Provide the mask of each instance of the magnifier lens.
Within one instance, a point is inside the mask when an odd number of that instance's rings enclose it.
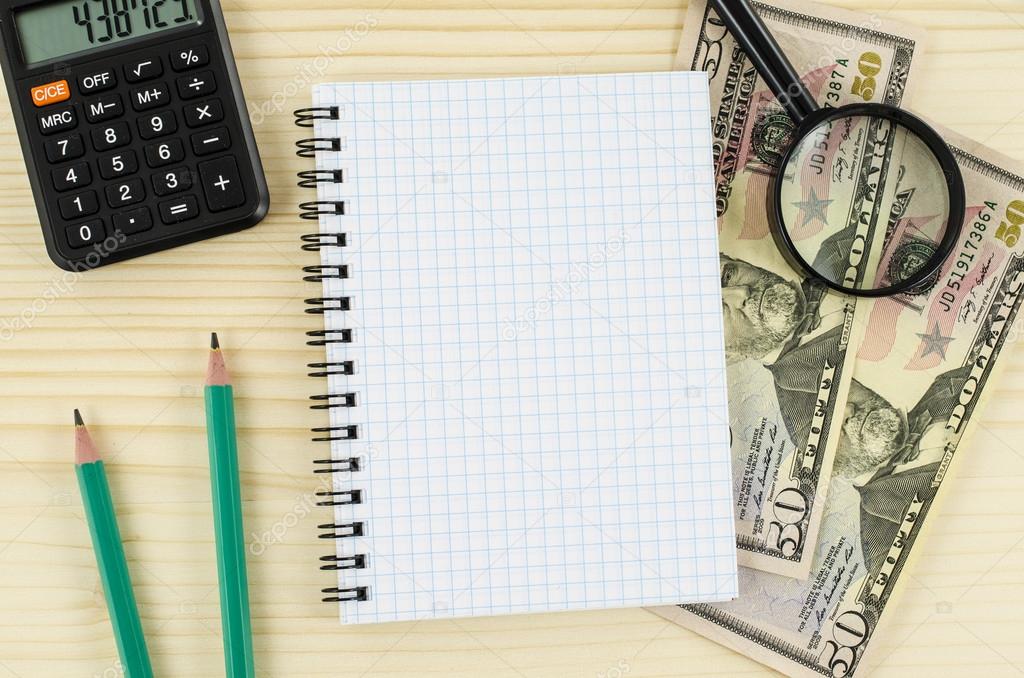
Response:
[[[811,268],[828,281],[850,290],[868,290],[892,287],[934,268],[935,254],[946,232],[950,213],[950,200],[946,178],[936,156],[916,133],[892,119],[884,116],[856,115],[827,120],[796,141],[779,178],[779,208],[784,227],[799,254]],[[938,276],[938,271],[923,279],[915,288],[930,286]]]

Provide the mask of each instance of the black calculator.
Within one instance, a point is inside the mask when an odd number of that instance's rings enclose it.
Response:
[[[0,0],[0,30],[4,44],[3,71],[48,252],[53,262],[70,271],[91,268],[249,227],[263,219],[269,207],[269,195],[218,0]]]

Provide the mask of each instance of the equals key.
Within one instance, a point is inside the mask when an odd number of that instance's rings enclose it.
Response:
[[[160,203],[159,208],[161,219],[164,224],[173,224],[195,218],[199,214],[197,199],[191,195],[185,195],[178,198]]]

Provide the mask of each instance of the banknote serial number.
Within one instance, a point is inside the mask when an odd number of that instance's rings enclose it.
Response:
[[[986,201],[985,206],[972,223],[956,260],[950,272],[945,286],[949,289],[942,292],[939,299],[940,304],[946,312],[950,312],[958,297],[953,293],[959,291],[975,260],[985,233],[993,222],[999,206],[996,202]],[[995,238],[1011,249],[1019,242],[1024,224],[1024,200],[1014,200],[1007,206],[1004,217],[995,231]]]

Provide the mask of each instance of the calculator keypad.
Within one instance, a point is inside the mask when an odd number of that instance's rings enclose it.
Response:
[[[231,88],[224,86],[224,68],[203,43],[166,43],[160,48],[136,50],[136,57],[113,63],[98,59],[81,67],[69,66],[65,85],[71,96],[29,106],[45,153],[44,198],[57,208],[49,214],[62,251],[84,250],[119,232],[130,237],[129,244],[218,223],[212,216],[245,206],[259,195],[247,147],[238,137],[240,124]]]

